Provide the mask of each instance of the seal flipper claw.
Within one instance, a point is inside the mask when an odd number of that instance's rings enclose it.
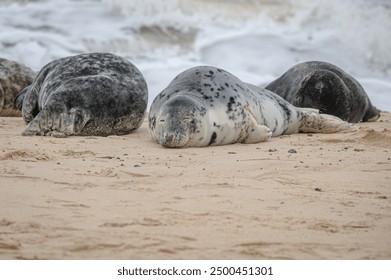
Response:
[[[24,130],[22,133],[23,136],[27,136],[40,135],[41,132],[40,123],[38,120],[34,119],[33,119]]]
[[[64,138],[68,136],[69,135],[64,134],[66,133],[55,131],[51,131],[47,133],[46,136],[51,136],[57,138]]]

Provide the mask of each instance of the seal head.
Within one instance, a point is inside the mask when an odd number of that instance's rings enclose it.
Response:
[[[187,146],[191,139],[191,137],[199,128],[200,107],[196,100],[188,97],[189,96],[176,96],[166,102],[160,110],[159,118],[156,120],[156,124],[160,136],[158,140],[163,147],[178,148]]]
[[[305,76],[301,82],[295,98],[292,104],[298,107],[313,108],[319,109],[319,113],[337,116],[342,119],[348,119],[351,111],[350,100],[350,96],[346,94],[349,90],[339,76],[332,72],[327,70],[317,70],[309,75]],[[362,110],[365,108],[359,108]]]

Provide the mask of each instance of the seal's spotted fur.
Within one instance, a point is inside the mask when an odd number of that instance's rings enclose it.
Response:
[[[156,97],[151,106],[149,118],[149,130],[152,137],[155,141],[166,147],[206,146],[211,145],[220,145],[236,143],[254,143],[268,140],[272,136],[295,133],[300,131],[313,132],[331,132],[346,129],[347,124],[339,119],[331,116],[318,114],[316,110],[296,108],[280,97],[269,91],[243,82],[233,75],[221,69],[207,66],[200,66],[185,71],[180,74]]]

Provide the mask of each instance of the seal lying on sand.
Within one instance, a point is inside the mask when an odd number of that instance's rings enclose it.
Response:
[[[140,71],[131,63],[125,59],[109,53],[88,53],[55,60],[44,66],[30,86],[23,90],[15,100],[16,106],[22,109],[22,115],[28,125],[22,135],[50,135],[58,137],[63,137],[69,135],[97,135],[101,136],[126,134],[138,128],[142,123],[146,109],[148,96],[147,85]]]
[[[1,58],[0,57],[0,116],[21,116],[20,112],[14,106],[14,99],[20,91],[26,87],[31,84],[36,74],[35,72],[26,66],[17,62]]]
[[[379,110],[372,105],[365,91],[359,83],[351,76],[339,68],[329,63],[317,61],[311,61],[298,64],[290,69],[279,78],[268,85],[266,89],[276,93],[292,104],[298,107],[306,107],[319,109],[320,113],[324,113],[334,115],[346,121],[353,123],[371,121],[375,121],[379,118],[380,114]]]
[[[268,140],[272,136],[302,132],[318,132],[329,133],[349,129],[350,125],[336,117],[322,114],[318,114],[317,110],[296,108],[280,97],[269,91],[243,82],[233,75],[221,69],[207,66],[200,66],[185,71],[178,75],[154,100],[151,106],[149,117],[149,130],[153,139],[165,147],[176,148],[181,147],[219,145],[238,143],[255,143]]]

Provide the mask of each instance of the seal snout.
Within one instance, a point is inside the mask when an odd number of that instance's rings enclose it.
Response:
[[[187,137],[178,131],[172,131],[174,132],[163,133],[161,137],[160,138],[160,143],[163,147],[170,148],[179,148],[184,147],[187,143],[186,137],[187,139]]]

